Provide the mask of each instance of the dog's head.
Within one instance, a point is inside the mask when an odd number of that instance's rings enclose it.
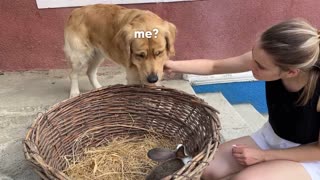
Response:
[[[163,69],[165,61],[175,54],[174,44],[176,35],[176,27],[172,23],[163,20],[156,15],[148,11],[144,11],[138,10],[135,14],[131,15],[132,19],[127,22],[120,30],[114,38],[119,47],[122,51],[124,53],[123,56],[126,60],[128,67],[133,66],[138,70],[141,83],[144,84],[152,84],[160,81],[163,75]]]

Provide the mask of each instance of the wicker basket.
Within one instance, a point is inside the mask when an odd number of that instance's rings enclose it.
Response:
[[[66,162],[63,157],[73,153],[81,153],[84,147],[94,147],[99,146],[109,138],[126,135],[141,137],[151,128],[158,133],[165,135],[176,137],[181,143],[185,144],[188,150],[193,157],[193,161],[185,166],[173,175],[174,179],[199,179],[202,172],[214,155],[220,142],[220,123],[217,115],[217,111],[198,97],[171,88],[161,87],[115,85],[84,93],[79,96],[60,102],[44,113],[35,120],[27,134],[24,143],[24,151],[26,159],[32,163],[34,169],[41,178],[46,179],[71,179],[61,171],[66,167]],[[89,132],[94,134],[94,138],[82,136]],[[83,137],[81,141],[78,141],[79,137]],[[75,143],[77,148],[75,152]]]

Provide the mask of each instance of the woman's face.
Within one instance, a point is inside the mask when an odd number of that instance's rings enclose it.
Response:
[[[252,52],[252,60],[251,67],[253,75],[257,80],[272,81],[277,80],[282,78],[282,72],[280,68],[274,64],[274,62],[273,57],[268,54],[262,49],[261,48],[258,43],[253,47]]]

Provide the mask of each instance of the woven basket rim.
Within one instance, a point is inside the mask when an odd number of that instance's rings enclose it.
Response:
[[[38,128],[40,121],[44,120],[44,116],[57,109],[61,108],[61,106],[67,105],[71,103],[80,98],[84,98],[88,95],[111,88],[121,87],[122,88],[146,88],[156,90],[164,90],[182,94],[182,95],[192,97],[196,100],[194,103],[204,106],[207,111],[207,109],[218,114],[220,112],[211,106],[201,98],[195,95],[187,93],[183,91],[163,86],[134,85],[128,85],[116,84],[112,85],[106,86],[83,93],[75,97],[70,98],[56,103],[43,112],[38,112],[37,115],[32,124],[29,128],[23,141],[23,147],[25,158],[32,164],[36,171],[39,176],[44,179],[55,179],[55,177],[48,178],[38,171],[40,165],[39,161],[43,163],[45,167],[41,168],[46,168],[50,171],[54,172],[56,176],[60,179],[70,179],[66,174],[61,171],[54,168],[47,164],[47,162],[39,155],[39,151],[33,140],[31,139],[31,135],[36,128]],[[210,156],[206,157],[208,160],[213,158],[218,147],[220,143],[221,136],[220,132],[221,128],[220,120],[217,120],[215,127],[218,132],[216,139],[210,139],[207,148],[199,152],[197,156],[193,157],[193,159],[201,159],[204,153],[208,156],[210,150],[214,148],[214,152],[211,153]],[[181,172],[187,167],[185,167],[178,171],[176,175],[180,176],[179,172]],[[198,166],[207,166],[207,162],[203,162],[203,164]],[[35,161],[33,156],[36,155]]]

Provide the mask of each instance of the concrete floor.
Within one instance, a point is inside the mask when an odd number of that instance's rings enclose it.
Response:
[[[54,104],[68,98],[69,94],[69,81],[67,71],[63,70],[55,70],[51,71],[39,71],[15,73],[1,73],[0,78],[0,179],[37,180],[40,178],[31,170],[31,166],[25,160],[22,148],[22,143],[28,128],[32,123],[39,112],[43,112]],[[122,84],[125,83],[125,72],[119,67],[104,67],[99,69],[99,79],[102,85]],[[186,81],[179,80],[177,81],[171,80],[173,81],[165,81],[163,85],[171,87],[178,87],[190,93],[194,93],[191,87]],[[80,91],[84,92],[88,91],[92,88],[86,76],[82,76],[80,79]]]
[[[69,82],[68,75],[66,70],[53,70],[49,71],[36,71],[8,73],[0,74],[0,180],[7,180],[11,179],[24,180],[38,180],[39,178],[32,170],[30,164],[28,164],[24,157],[22,143],[25,137],[27,130],[31,125],[39,112],[44,112],[53,105],[68,98],[69,94]],[[221,134],[223,140],[230,140],[241,136],[245,136],[252,133],[255,129],[256,121],[245,120],[236,110],[224,97],[221,93],[206,93],[196,95],[204,100],[210,105],[215,108],[220,112],[219,117],[222,127]],[[117,66],[99,68],[98,78],[102,85],[125,84],[125,74],[122,68]],[[171,80],[162,82],[163,85],[169,87],[185,91],[191,94],[195,94],[189,82],[182,80]],[[86,76],[81,76],[79,84],[81,93],[91,90],[92,88]],[[180,78],[177,75],[174,79]]]

